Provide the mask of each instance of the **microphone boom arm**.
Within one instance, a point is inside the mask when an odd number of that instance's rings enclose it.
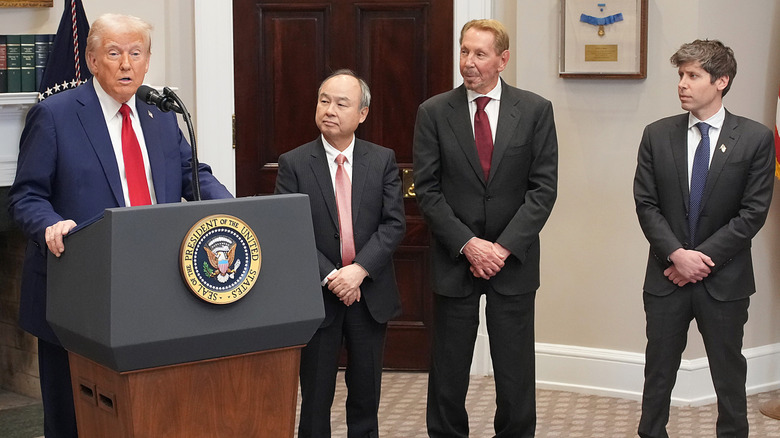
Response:
[[[199,176],[199,165],[197,151],[196,139],[190,114],[181,99],[168,87],[163,87],[163,96],[174,100],[178,106],[182,109],[181,113],[187,126],[192,152],[191,162],[192,172],[192,183],[193,201],[200,201],[201,199]]]

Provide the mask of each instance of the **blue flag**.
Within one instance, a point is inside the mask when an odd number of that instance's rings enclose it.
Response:
[[[46,66],[38,92],[39,101],[58,92],[77,87],[92,77],[88,69],[86,59],[86,44],[89,31],[89,24],[81,0],[65,0],[63,13]]]

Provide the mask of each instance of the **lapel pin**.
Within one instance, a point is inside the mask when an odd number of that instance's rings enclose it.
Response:
[[[720,147],[721,152],[724,153],[725,153],[726,149],[727,149],[725,145],[723,143]]]
[[[154,117],[152,112],[149,110],[147,110],[149,117],[152,118]]]

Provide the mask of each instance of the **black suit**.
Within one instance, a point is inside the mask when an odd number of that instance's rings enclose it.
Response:
[[[535,424],[533,307],[535,292],[539,286],[540,231],[548,218],[556,198],[557,172],[557,140],[551,103],[535,94],[509,86],[503,83],[489,179],[486,183],[477,153],[465,86],[460,87],[427,100],[419,107],[414,136],[414,168],[415,190],[420,207],[433,234],[432,256],[436,309],[433,357],[428,398],[428,427],[430,436],[467,436],[468,425],[464,404],[478,321],[479,296],[485,292],[488,296],[487,319],[497,390],[496,432],[508,436],[533,436]],[[460,251],[473,236],[498,243],[512,252],[500,272],[488,281],[475,278],[469,270],[470,263]]]
[[[401,307],[392,261],[392,254],[404,236],[405,224],[400,179],[393,151],[356,138],[352,166],[352,198],[353,226],[356,255],[354,261],[370,274],[360,285],[362,300],[347,307],[326,287],[322,287],[326,318],[312,340],[303,350],[301,365],[302,406],[299,436],[330,436],[330,409],[333,399],[338,360],[342,337],[346,338],[348,354],[347,377],[349,396],[347,403],[347,420],[350,436],[373,436],[377,434],[377,420],[386,322],[400,313]],[[280,156],[276,193],[302,193],[309,194],[321,279],[341,267],[341,260],[337,206],[324,146],[321,137]]]
[[[702,200],[695,248],[691,246],[687,218],[689,197],[687,149],[688,113],[662,119],[646,127],[640,146],[634,186],[634,194],[639,222],[650,245],[644,288],[648,343],[646,352],[645,385],[640,436],[665,438],[671,392],[687,338],[687,329],[691,319],[695,317],[704,341],[718,398],[719,413],[718,436],[748,436],[745,392],[746,362],[741,353],[744,324],[747,320],[748,297],[755,292],[755,286],[751,254],[751,240],[765,222],[772,196],[775,163],[772,132],[764,126],[726,111],[723,125],[712,156]],[[694,249],[708,255],[716,265],[703,281],[678,287],[663,274],[670,265],[668,256],[679,248]]]

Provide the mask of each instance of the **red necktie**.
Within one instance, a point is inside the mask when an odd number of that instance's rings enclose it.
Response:
[[[130,117],[130,108],[123,103],[119,111],[123,116],[121,137],[122,143],[122,150],[129,197],[131,206],[146,205],[151,205],[151,199],[142,155],[139,143],[133,129]]]
[[[491,129],[487,114],[484,110],[491,98],[486,96],[483,96],[476,99],[477,110],[475,114],[474,123],[475,140],[478,154],[483,172],[486,181],[489,177],[493,148],[493,142]]]
[[[351,265],[355,257],[355,248],[352,221],[351,196],[351,183],[343,164],[347,158],[340,153],[336,158],[336,162],[338,166],[335,179],[336,197],[338,213],[341,242],[341,246],[342,266]]]

